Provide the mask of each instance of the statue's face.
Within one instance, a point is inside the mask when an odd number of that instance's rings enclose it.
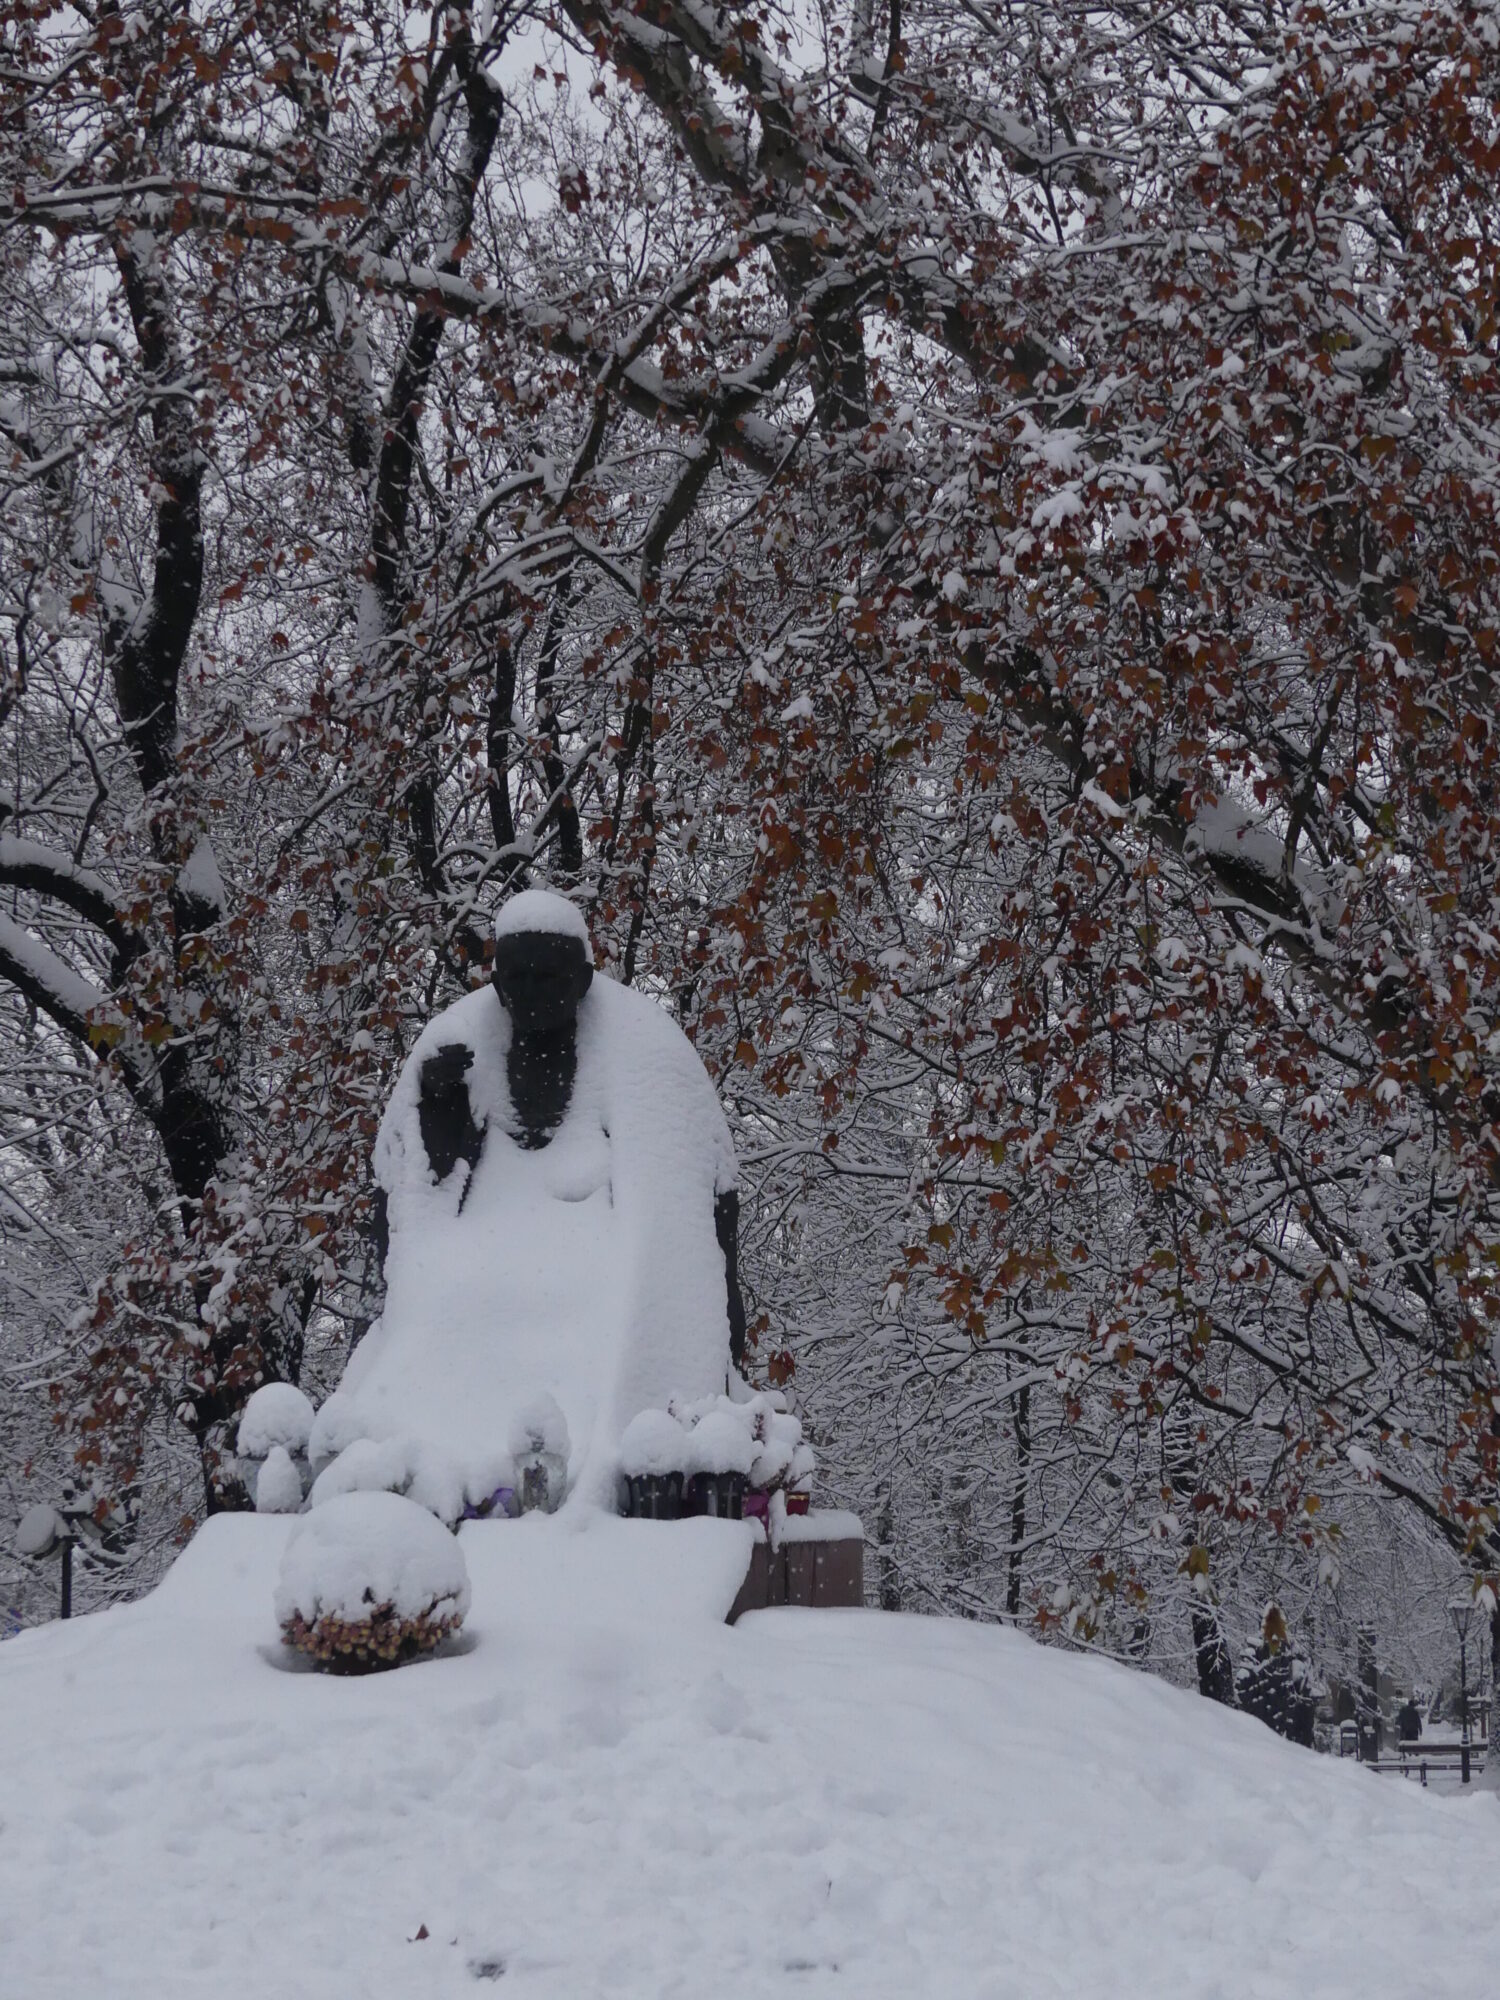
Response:
[[[517,1031],[524,1034],[554,1031],[572,1022],[594,976],[580,939],[551,932],[521,932],[504,936],[496,942],[492,982]]]

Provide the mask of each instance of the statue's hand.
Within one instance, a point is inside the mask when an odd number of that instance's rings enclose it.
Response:
[[[460,1084],[474,1061],[474,1052],[468,1045],[461,1043],[449,1043],[441,1046],[424,1060],[420,1074],[420,1095],[424,1098]]]
[[[472,1168],[478,1163],[484,1132],[474,1123],[465,1076],[474,1061],[473,1050],[463,1043],[453,1043],[440,1047],[424,1060],[419,1075],[419,1123],[422,1141],[436,1179],[443,1181],[462,1157]]]

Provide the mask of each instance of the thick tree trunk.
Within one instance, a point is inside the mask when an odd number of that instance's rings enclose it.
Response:
[[[1228,1648],[1222,1633],[1217,1612],[1212,1606],[1194,1605],[1191,1615],[1195,1664],[1200,1694],[1232,1708],[1236,1704],[1233,1667]]]
[[[902,1609],[902,1595],[900,1579],[894,1556],[895,1528],[895,1514],[892,1488],[889,1480],[884,1480],[876,1488],[876,1540],[879,1553],[879,1572],[878,1601],[882,1610],[898,1612]]]

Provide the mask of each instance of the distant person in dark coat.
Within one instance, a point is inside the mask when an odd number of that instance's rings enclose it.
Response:
[[[1398,1740],[1403,1744],[1414,1743],[1420,1738],[1422,1731],[1422,1716],[1414,1698],[1409,1696],[1397,1715]]]

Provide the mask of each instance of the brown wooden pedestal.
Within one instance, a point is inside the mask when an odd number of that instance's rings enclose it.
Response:
[[[786,1605],[816,1608],[856,1608],[864,1605],[862,1533],[851,1517],[842,1517],[833,1532],[818,1534],[819,1518],[812,1514],[797,1523],[796,1539],[787,1539],[775,1550],[766,1539],[755,1543],[748,1571],[726,1621],[732,1625],[745,1612]]]

